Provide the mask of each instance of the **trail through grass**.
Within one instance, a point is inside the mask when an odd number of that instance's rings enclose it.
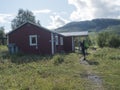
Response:
[[[90,62],[88,60],[84,60],[83,56],[82,58],[81,56],[80,63],[84,68],[86,72],[87,73],[80,74],[84,77],[82,78],[85,78],[91,82],[92,90],[104,90],[104,88],[102,84],[102,80],[100,76],[96,74],[95,73],[92,69],[92,66],[90,66]],[[88,83],[88,85],[89,85],[89,84]]]

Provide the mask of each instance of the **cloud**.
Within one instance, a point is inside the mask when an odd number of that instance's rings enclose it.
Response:
[[[76,8],[76,10],[71,13],[70,18],[72,20],[79,20],[77,21],[82,20],[89,20],[95,18],[116,18],[120,17],[120,12],[119,14],[120,10],[120,0],[114,0],[116,1],[112,0],[68,0],[68,3],[75,6]]]
[[[95,2],[91,4],[93,5],[91,6],[96,7],[95,10],[95,11],[94,15],[98,17],[103,17],[112,18],[116,18],[120,16],[120,12],[119,14],[120,10],[120,4],[118,6],[117,3],[114,3],[115,1],[111,0],[112,1],[106,0],[102,1],[104,0],[100,0],[97,2],[96,0],[92,0]],[[116,1],[118,1],[119,4],[120,2],[117,0]]]
[[[9,32],[11,27],[10,24],[12,20],[15,16],[15,14],[8,14],[0,13],[0,26],[4,26],[6,34],[8,32]]]
[[[55,16],[50,16],[50,19],[53,21],[51,21],[49,26],[46,28],[53,29],[54,29],[62,26],[69,22],[69,21],[65,19],[58,15],[53,15]]]
[[[41,14],[42,13],[46,14],[51,12],[52,11],[48,9],[44,9],[42,10],[33,10],[33,12],[36,16],[36,14]]]
[[[0,14],[0,23],[10,23],[12,19],[13,19],[15,15],[11,14]]]

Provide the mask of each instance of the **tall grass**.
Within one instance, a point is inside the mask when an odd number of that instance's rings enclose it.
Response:
[[[76,53],[63,54],[59,54],[52,56],[31,55],[17,54],[11,55],[8,53],[7,52],[7,48],[4,46],[2,46],[0,50],[0,90],[94,90],[93,86],[92,86],[90,81],[86,80],[88,79],[80,75],[82,75],[86,74],[86,70],[83,65],[80,64],[80,59],[81,55]],[[105,90],[119,90],[120,88],[119,84],[120,82],[120,69],[119,71],[120,65],[120,49],[104,48],[102,49],[97,49],[97,51],[93,53],[88,55],[87,58],[90,61],[94,61],[100,63],[97,65],[91,65],[91,67],[95,73],[102,77],[104,88],[105,86]]]
[[[79,55],[74,53],[67,54],[61,55],[49,56],[31,55],[16,54],[12,55],[6,53],[2,55],[1,54],[0,63],[0,90],[85,90],[87,84],[89,84],[90,83],[79,75],[84,72],[84,68],[79,64]],[[5,49],[3,49],[0,53],[2,53],[7,50]],[[57,59],[58,61],[56,61]],[[57,62],[57,64],[55,63]],[[91,88],[90,86],[89,88]]]
[[[120,69],[119,71],[120,65],[120,49],[108,48],[102,48],[104,49],[100,49],[93,54],[92,53],[89,57],[88,55],[88,59],[91,61],[95,61],[99,63],[99,65],[97,65],[93,66],[93,68],[97,74],[98,72],[99,76],[100,74],[103,80],[103,82],[105,89],[106,90],[120,90],[120,84],[119,86],[120,82]]]

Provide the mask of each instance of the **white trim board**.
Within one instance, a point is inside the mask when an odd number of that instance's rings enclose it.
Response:
[[[54,53],[54,35],[55,34],[51,33],[51,50],[52,56]]]
[[[74,42],[74,37],[72,37],[72,51],[76,50],[75,49]]]

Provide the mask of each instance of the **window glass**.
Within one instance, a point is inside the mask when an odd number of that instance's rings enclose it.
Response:
[[[32,44],[36,44],[36,37],[32,37],[31,40],[32,38]]]
[[[37,35],[30,35],[29,38],[30,46],[38,45],[37,44]]]
[[[60,45],[63,45],[63,37],[60,37]]]
[[[58,35],[55,36],[55,42],[57,46],[58,44]]]

